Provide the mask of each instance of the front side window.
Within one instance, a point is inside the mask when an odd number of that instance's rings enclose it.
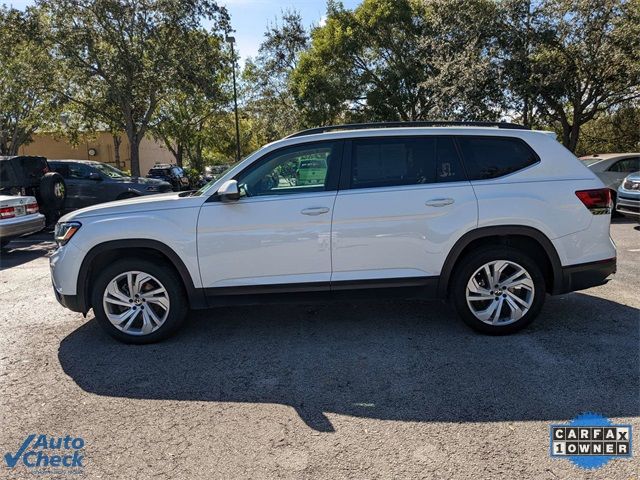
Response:
[[[452,137],[423,136],[411,138],[385,138],[354,140],[352,154],[352,169],[351,188],[365,188],[435,183],[458,181],[466,180]]]
[[[478,180],[496,178],[525,168],[538,162],[538,158],[531,148],[526,145],[522,140],[516,138],[460,136],[458,139],[467,172],[470,180]]]
[[[314,144],[298,145],[282,149],[275,152],[258,161],[240,174],[237,179],[242,195],[249,197],[272,195],[283,195],[323,191],[330,189],[329,180],[330,173],[340,159],[340,142],[323,142]]]

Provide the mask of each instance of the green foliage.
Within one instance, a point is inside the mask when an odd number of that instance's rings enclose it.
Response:
[[[60,63],[62,71],[67,75],[67,86],[63,93],[72,101],[101,117],[110,128],[125,131],[129,139],[132,170],[135,175],[139,174],[139,144],[149,128],[155,113],[165,97],[172,94],[175,88],[187,86],[204,89],[209,75],[201,76],[203,70],[217,66],[217,57],[212,62],[207,53],[214,51],[209,36],[201,33],[203,20],[213,21],[212,34],[220,40],[222,31],[228,30],[228,18],[225,10],[221,9],[211,0],[198,0],[187,2],[176,0],[39,0],[38,4],[48,17],[50,28],[50,41]]]
[[[623,106],[612,113],[602,115],[587,123],[582,129],[576,150],[576,154],[582,156],[597,153],[626,152],[640,152],[640,106]]]
[[[51,84],[58,82],[48,50],[43,41],[44,25],[36,10],[32,9],[23,12],[0,5],[0,155],[16,155],[20,146],[29,142],[33,133],[39,128],[56,122],[62,100],[50,90]]]
[[[290,76],[297,66],[299,56],[308,46],[308,35],[302,24],[302,19],[296,11],[285,11],[281,23],[277,22],[268,26],[263,43],[260,46],[258,56],[247,61],[243,73],[243,85],[242,94],[244,101],[243,111],[251,117],[256,134],[262,143],[270,142],[302,128],[302,119],[290,87]]]

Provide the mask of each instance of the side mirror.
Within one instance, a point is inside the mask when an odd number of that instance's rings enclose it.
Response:
[[[235,180],[229,180],[224,183],[221,186],[218,190],[217,193],[220,198],[221,202],[227,202],[239,200],[240,194],[237,181]]]
[[[101,181],[102,179],[101,175],[99,173],[95,172],[90,172],[88,177],[90,180]]]

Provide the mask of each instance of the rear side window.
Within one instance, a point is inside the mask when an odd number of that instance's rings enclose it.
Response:
[[[613,172],[628,173],[632,173],[640,170],[640,158],[628,158],[619,161],[613,164],[609,169],[609,171]]]
[[[538,162],[538,157],[532,149],[521,140],[516,138],[459,136],[458,140],[464,160],[466,170],[470,180],[478,180],[496,178],[525,168]]]
[[[352,150],[352,163],[351,188],[365,188],[433,183],[459,181],[466,180],[452,137],[444,137],[426,136],[410,138],[385,138],[354,140]]]

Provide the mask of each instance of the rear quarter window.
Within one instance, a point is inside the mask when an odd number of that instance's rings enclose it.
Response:
[[[477,180],[497,178],[523,169],[538,162],[539,158],[536,154],[525,142],[517,138],[460,136],[458,140],[469,180]]]

